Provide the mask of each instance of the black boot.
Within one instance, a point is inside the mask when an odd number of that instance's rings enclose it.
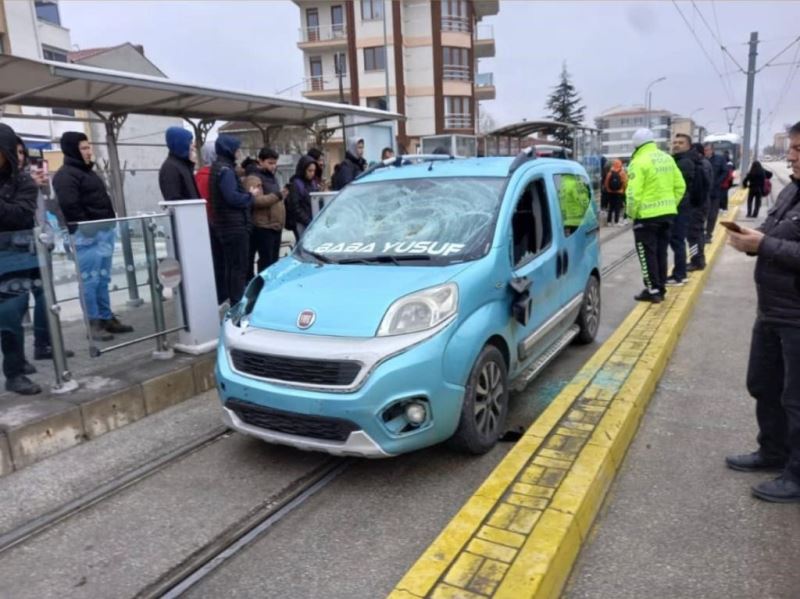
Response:
[[[23,366],[22,374],[27,375],[36,374],[37,370],[35,366],[26,361]]]
[[[648,302],[657,304],[663,302],[663,295],[658,292],[652,292],[646,289],[645,289],[633,298],[637,301]]]
[[[36,346],[34,349],[34,360],[49,360],[53,358],[52,348],[49,344],[45,346]],[[75,355],[73,351],[65,349],[64,353],[66,358],[71,358]]]
[[[109,341],[114,339],[113,335],[108,332],[105,327],[105,321],[99,320],[92,320],[90,323],[90,336],[92,341]]]
[[[17,375],[6,380],[5,386],[6,390],[23,395],[33,395],[41,393],[41,387],[23,375]]]
[[[784,474],[773,480],[766,481],[752,487],[752,495],[765,501],[780,503],[800,503],[800,483],[787,475]]]
[[[104,327],[107,332],[115,334],[121,334],[133,332],[134,328],[131,326],[122,324],[114,315],[112,318],[107,320],[101,321],[104,323]]]
[[[781,471],[785,468],[786,459],[781,457],[765,456],[759,451],[746,454],[726,456],[725,460],[727,467],[734,470],[746,472],[767,471]]]

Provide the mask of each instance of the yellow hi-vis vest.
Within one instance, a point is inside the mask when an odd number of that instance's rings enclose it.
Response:
[[[628,168],[628,184],[626,192],[626,212],[629,217],[635,220],[652,218],[677,214],[677,208],[684,194],[686,185],[678,166],[670,155],[658,149],[654,142],[649,142],[635,150]]]

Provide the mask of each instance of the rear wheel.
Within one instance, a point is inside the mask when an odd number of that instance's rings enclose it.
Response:
[[[450,442],[456,449],[475,454],[483,454],[490,450],[496,443],[503,431],[507,415],[509,391],[507,376],[507,367],[502,353],[495,346],[487,345],[480,353],[471,371],[466,390],[458,427]]]
[[[582,305],[576,322],[580,329],[575,342],[582,344],[589,344],[595,340],[599,327],[601,312],[601,303],[600,284],[598,278],[593,275],[590,277],[585,290]]]

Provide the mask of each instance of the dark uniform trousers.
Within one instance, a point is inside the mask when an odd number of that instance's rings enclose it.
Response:
[[[668,264],[668,250],[670,239],[672,219],[668,217],[659,217],[655,219],[637,220],[634,224],[633,229],[636,247],[642,271],[644,284],[649,291],[664,293],[666,289],[666,284]]]
[[[707,197],[705,201],[701,206],[692,206],[689,218],[689,224],[687,236],[689,262],[695,266],[702,268],[706,265],[704,250],[706,236],[705,231],[708,215],[710,201]]]
[[[800,483],[800,327],[768,323],[758,318],[753,329],[747,377],[748,392],[756,399],[756,415],[759,428],[758,441],[761,453],[767,457],[787,458],[786,474]]]

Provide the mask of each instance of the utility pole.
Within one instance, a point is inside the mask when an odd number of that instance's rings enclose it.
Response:
[[[760,107],[757,111],[756,124],[756,130],[755,141],[753,161],[758,160],[759,150],[760,129],[761,121],[761,111]]]
[[[751,160],[751,132],[753,105],[754,88],[756,69],[756,64],[758,40],[758,32],[751,32],[749,46],[749,56],[747,74],[746,96],[744,122],[743,143],[743,154],[740,172],[748,172]]]

